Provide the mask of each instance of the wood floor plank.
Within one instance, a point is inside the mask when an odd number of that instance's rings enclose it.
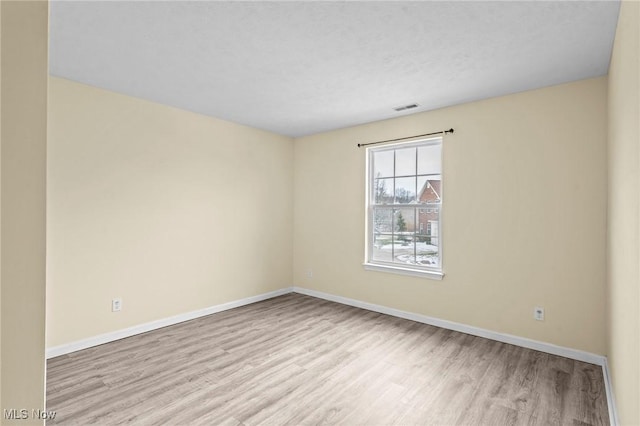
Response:
[[[129,424],[230,425],[308,425],[327,424],[362,425],[422,424],[491,425],[608,425],[608,415],[601,367],[298,294],[290,294],[168,327],[48,360],[47,368],[47,409],[58,411],[51,424],[104,425]]]

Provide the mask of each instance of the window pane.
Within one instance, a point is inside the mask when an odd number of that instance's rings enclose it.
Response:
[[[389,204],[393,203],[393,192],[394,178],[386,178],[384,179],[375,179],[373,191],[374,191],[373,196],[374,204]]]
[[[373,248],[372,259],[377,260],[391,262],[392,260],[392,246],[391,242],[392,238],[392,209],[374,209],[373,216]]]
[[[411,147],[413,148],[396,149],[395,168],[395,176],[399,176],[416,175],[416,147]]]
[[[441,183],[440,176],[421,176],[417,178],[418,184],[418,203],[439,203],[441,200]]]
[[[375,208],[373,212],[373,230],[374,234],[391,234],[392,228],[392,209],[388,208]]]
[[[413,233],[406,233],[402,234],[398,234],[394,235],[394,263],[405,264],[415,264],[415,237]]]
[[[408,177],[404,178],[395,178],[395,203],[399,203],[403,204],[414,203],[416,200],[416,177]]]
[[[373,178],[388,177],[392,177],[394,174],[394,150],[389,150],[387,151],[381,151],[373,153],[373,163],[374,171]]]
[[[429,194],[429,188],[428,181],[429,177],[425,176],[421,176],[417,177],[417,202],[420,203],[424,203]]]
[[[407,208],[394,209],[393,214],[393,222],[394,232],[398,234],[407,233],[413,233],[415,230],[415,209],[411,207]]]
[[[380,265],[391,264],[413,270],[441,270],[440,235],[440,205],[442,201],[441,182],[441,143],[435,139],[418,143],[414,141],[403,145],[371,148],[368,159],[371,172],[368,187],[371,213],[368,225],[368,250],[367,260]]]
[[[441,174],[441,152],[442,146],[439,142],[438,144],[429,145],[418,147],[418,170],[417,174]]]
[[[393,243],[394,251],[394,262],[406,264],[409,263],[414,263],[415,245],[415,209],[413,208],[394,209],[394,239]]]
[[[439,223],[440,218],[439,211],[440,207],[436,204],[427,208],[422,208],[418,209],[416,229],[416,262],[421,265],[425,266],[440,267],[439,251],[438,253]]]

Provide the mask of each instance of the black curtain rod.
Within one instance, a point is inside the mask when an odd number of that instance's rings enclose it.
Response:
[[[418,135],[411,136],[400,138],[380,141],[368,143],[358,143],[357,146],[360,147],[371,145],[379,144],[383,143],[399,141],[409,139],[420,137],[436,135],[441,134],[454,133],[454,128],[450,128],[452,129],[435,132]]]

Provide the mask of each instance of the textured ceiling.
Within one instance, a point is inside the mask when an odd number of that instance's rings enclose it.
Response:
[[[619,1],[593,2],[578,1],[458,2],[207,2],[201,1],[143,2],[53,1],[51,5],[50,44],[50,71],[52,75],[286,135],[299,136],[412,113],[607,74],[619,6]],[[392,108],[417,102],[419,107],[399,114]]]

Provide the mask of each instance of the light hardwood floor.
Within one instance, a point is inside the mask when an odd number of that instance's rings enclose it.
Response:
[[[48,360],[46,409],[58,411],[53,424],[135,424],[314,425],[318,424],[373,425],[401,424],[566,425],[600,425],[609,423],[601,367],[302,295],[290,294]]]

